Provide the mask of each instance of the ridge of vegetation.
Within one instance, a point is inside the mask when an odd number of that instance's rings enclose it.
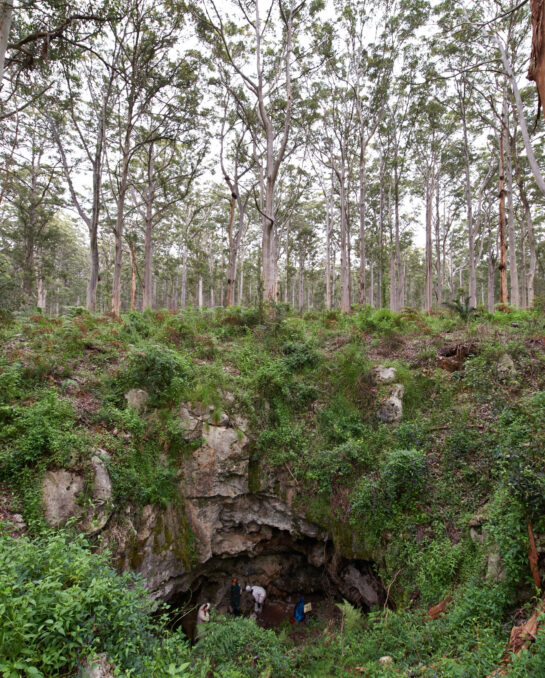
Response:
[[[432,316],[365,309],[349,316],[336,312],[292,314],[287,308],[128,313],[119,320],[75,308],[62,317],[19,315],[1,327],[0,388],[0,475],[4,533],[15,533],[9,516],[21,512],[28,528],[23,536],[3,536],[0,653],[0,675],[56,676],[74,670],[86,644],[97,652],[105,651],[123,675],[149,675],[149,662],[165,661],[154,675],[204,676],[211,669],[221,676],[319,676],[361,670],[360,675],[486,676],[498,663],[508,640],[508,629],[530,611],[535,590],[529,565],[527,519],[539,540],[545,532],[545,476],[541,462],[545,408],[545,352],[543,315],[535,311],[477,315],[465,322],[452,315]],[[211,405],[218,416],[228,403],[248,420],[253,455],[261,467],[286,467],[298,482],[300,510],[332,532],[339,554],[352,551],[375,562],[389,595],[389,607],[359,616],[350,629],[307,627],[312,642],[295,645],[286,633],[264,632],[249,621],[219,620],[192,651],[179,636],[165,636],[138,586],[135,590],[107,568],[107,555],[97,556],[81,537],[57,565],[43,553],[63,553],[66,537],[46,527],[41,506],[40,480],[48,468],[88,468],[95,448],[107,450],[116,506],[154,504],[165,506],[174,499],[176,462],[192,448],[183,439],[177,410],[184,401]],[[396,427],[378,422],[375,411],[386,390],[371,383],[370,370],[377,363],[395,366],[405,388],[403,421]],[[525,676],[545,665],[545,646],[538,635],[534,645],[513,660],[509,675]],[[475,342],[462,370],[451,373],[438,368],[438,353],[445,345]],[[150,393],[148,415],[127,408],[123,393],[136,386]],[[425,610],[449,596],[452,600],[441,619],[428,619]],[[501,554],[502,576],[486,576],[490,552]],[[101,612],[108,621],[100,621],[94,608],[103,586],[112,588]],[[471,539],[469,523],[480,514],[483,538]],[[23,641],[17,629],[28,623],[25,659],[17,655]],[[127,619],[112,633],[116,609],[127,609]],[[381,655],[393,656],[392,668],[377,663]],[[62,648],[60,624],[72,640]],[[131,658],[121,655],[131,633]],[[82,600],[65,593],[69,581]],[[500,369],[507,354],[513,369]],[[244,652],[261,657],[254,666]],[[191,665],[174,674],[171,670],[189,661]]]

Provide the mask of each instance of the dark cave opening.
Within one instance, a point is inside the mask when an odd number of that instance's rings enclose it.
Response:
[[[267,627],[277,626],[289,616],[300,596],[304,595],[306,601],[314,604],[339,602],[345,599],[365,612],[385,603],[386,597],[384,588],[374,569],[373,563],[365,560],[345,558],[336,553],[331,541],[295,536],[288,532],[272,528],[269,538],[260,540],[252,551],[244,550],[238,553],[216,554],[191,572],[191,579],[185,578],[174,587],[174,593],[167,599],[172,611],[173,626],[182,626],[190,636],[194,633],[197,607],[205,602],[209,602],[215,612],[227,615],[230,611],[230,589],[233,576],[237,578],[242,589],[241,604],[242,615],[250,616],[254,608],[251,594],[244,591],[246,584],[263,586],[268,591],[262,617],[257,621]]]

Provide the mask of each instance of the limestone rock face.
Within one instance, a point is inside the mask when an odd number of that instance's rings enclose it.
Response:
[[[91,465],[93,469],[93,481],[92,500],[91,505],[87,511],[85,519],[82,526],[85,531],[90,534],[95,534],[101,531],[105,526],[113,512],[112,485],[105,463],[109,460],[109,454],[104,450],[98,449],[96,454],[91,458]]]
[[[124,396],[127,401],[128,406],[138,411],[142,411],[145,409],[149,396],[145,390],[141,389],[132,389]]]
[[[506,353],[505,353],[500,356],[496,367],[498,376],[502,380],[507,380],[512,378],[516,376],[516,368],[514,363],[511,357]]]
[[[402,399],[404,391],[403,385],[399,384],[394,384],[391,389],[390,395],[382,402],[377,414],[379,420],[385,423],[392,423],[400,421],[403,415],[403,408]]]
[[[379,595],[374,586],[374,581],[368,573],[363,573],[353,565],[348,565],[340,574],[341,583],[339,587],[342,594],[354,603],[362,603],[370,608],[379,604]]]
[[[486,579],[498,583],[506,579],[506,574],[505,567],[502,560],[501,555],[497,549],[495,546],[489,553],[488,555]]]
[[[81,518],[80,528],[91,534],[95,534],[104,528],[113,511],[112,500],[112,484],[104,462],[110,458],[106,451],[98,449],[91,459],[91,466],[93,470],[93,482],[90,506],[85,510],[77,501],[84,488],[84,478],[82,474],[64,469],[47,472],[43,481],[41,491],[45,517],[49,524],[53,526],[59,526],[65,523],[68,519],[76,517]]]
[[[201,429],[199,437],[203,438],[204,444],[192,453],[191,457],[183,464],[183,476],[185,480],[186,494],[192,497],[213,497],[217,496],[232,497],[248,492],[248,466],[249,456],[246,450],[248,440],[244,434],[232,428],[205,424]],[[189,434],[194,436],[195,428]]]
[[[80,678],[114,678],[114,674],[111,666],[107,659],[106,655],[103,653],[98,655],[95,659],[89,660],[85,660],[79,674]]]
[[[73,472],[62,469],[54,471],[48,471],[45,475],[43,482],[41,491],[45,517],[49,524],[53,526],[58,526],[64,524],[70,517],[79,516],[82,512],[82,508],[77,504],[76,499],[79,494],[83,491],[84,481],[82,476]]]
[[[372,379],[373,383],[377,385],[384,384],[389,384],[395,382],[397,374],[396,368],[392,367],[387,367],[383,365],[377,365],[372,369],[371,374]]]

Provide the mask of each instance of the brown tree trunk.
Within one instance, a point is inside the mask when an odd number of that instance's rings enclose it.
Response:
[[[527,78],[536,83],[538,94],[538,116],[540,107],[545,116],[543,109],[545,105],[545,4],[545,0],[530,0],[532,31],[532,44],[530,62]]]
[[[438,179],[435,194],[436,203],[435,230],[435,246],[436,260],[435,267],[437,279],[436,282],[436,301],[438,306],[440,307],[442,303],[442,279],[443,273],[442,269],[441,252],[440,218],[440,184]]]

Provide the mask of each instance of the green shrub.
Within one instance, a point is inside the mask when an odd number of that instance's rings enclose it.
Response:
[[[287,368],[293,371],[297,371],[307,367],[315,366],[318,362],[319,358],[314,348],[308,344],[303,342],[287,342],[282,345],[281,350],[285,357],[284,362]]]
[[[170,405],[179,401],[183,393],[188,387],[192,379],[192,367],[189,361],[174,351],[163,346],[149,344],[132,350],[127,368],[120,376],[120,380],[124,388],[141,388],[147,391],[149,395],[149,404],[153,406]]]
[[[16,473],[26,466],[33,466],[41,460],[53,460],[60,465],[68,463],[71,457],[76,459],[78,451],[82,455],[88,450],[89,438],[85,431],[75,428],[75,413],[70,403],[59,397],[55,390],[47,390],[40,398],[30,405],[12,408],[11,422],[2,428],[0,435],[2,446],[0,450],[0,477],[6,478]]]
[[[217,676],[238,676],[246,678],[255,678],[267,676],[271,678],[286,676],[289,668],[281,643],[276,633],[272,630],[266,630],[258,627],[252,619],[244,618],[219,617],[205,626],[203,635],[196,646],[196,655],[208,658],[214,667]]]
[[[0,609],[2,613],[0,628],[0,670],[4,676],[50,677],[73,674],[84,657],[102,652],[122,671],[132,670],[137,675],[144,675],[145,660],[152,652],[158,641],[157,629],[151,616],[154,606],[141,584],[132,575],[118,575],[107,563],[106,556],[90,552],[83,536],[60,534],[42,536],[32,542],[27,537],[13,538],[0,535]]]
[[[399,502],[405,504],[411,500],[419,497],[425,485],[427,468],[426,457],[422,451],[413,449],[407,450],[395,450],[387,453],[381,469],[381,488],[384,498],[394,504]]]
[[[356,438],[361,437],[364,431],[364,426],[361,415],[343,396],[337,396],[332,398],[328,405],[319,410],[317,416],[320,432],[324,438],[328,443],[341,443],[346,441],[351,438]]]

